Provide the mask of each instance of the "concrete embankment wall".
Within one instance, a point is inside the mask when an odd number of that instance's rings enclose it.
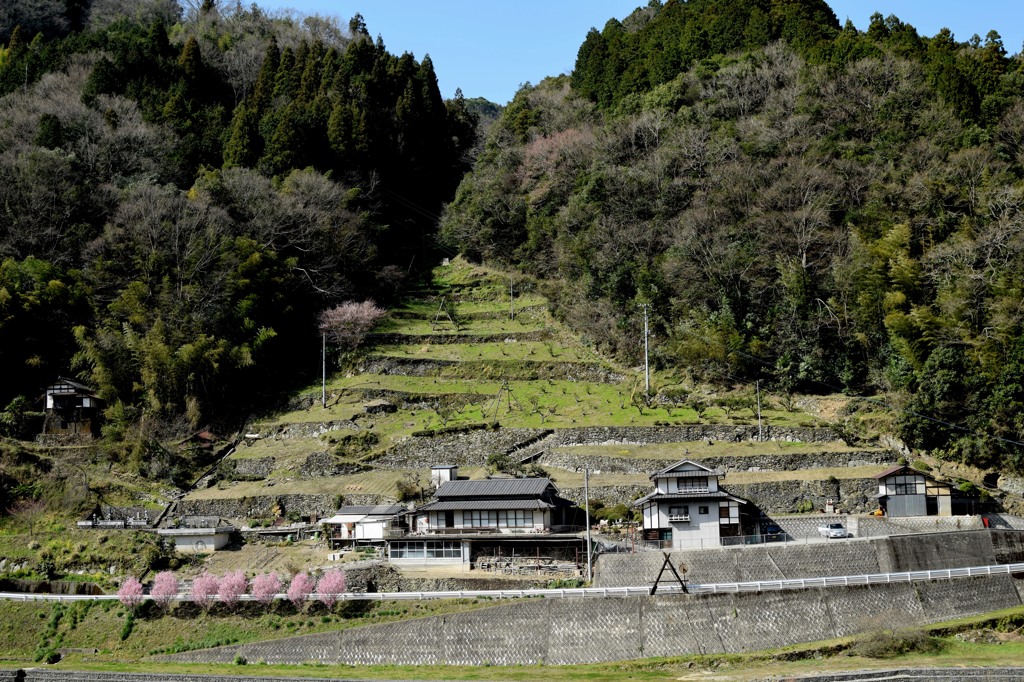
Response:
[[[671,552],[673,564],[687,568],[687,581],[704,584],[868,574],[970,567],[1024,561],[1024,531],[979,531],[933,533],[864,540],[831,541],[826,543],[776,543],[754,546]],[[600,556],[596,564],[595,586],[606,587],[648,585],[654,582],[663,563],[661,552],[645,552],[636,554],[610,554]]]
[[[662,656],[752,651],[853,634],[874,629],[916,625],[979,614],[1022,604],[1013,578],[1005,575],[979,578],[779,592],[594,599],[532,599],[481,610],[259,643],[244,644],[156,657],[160,660],[184,662],[229,662],[242,655],[250,662],[284,663],[319,662],[357,664],[444,664],[461,665],[574,664]]]

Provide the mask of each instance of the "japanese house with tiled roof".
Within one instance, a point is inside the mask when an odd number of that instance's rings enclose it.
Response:
[[[581,512],[572,501],[562,498],[551,480],[544,478],[518,478],[514,479],[447,480],[437,488],[433,500],[409,513],[409,531],[393,534],[388,540],[388,557],[392,562],[400,564],[461,564],[468,568],[475,563],[501,557],[556,557],[560,560],[576,560],[580,551]]]
[[[719,488],[719,479],[724,473],[687,460],[683,460],[652,474],[655,491],[637,500],[634,505],[642,510],[645,540],[658,542],[664,548],[678,549],[717,546],[723,544],[722,539],[741,536],[741,508],[748,502]]]

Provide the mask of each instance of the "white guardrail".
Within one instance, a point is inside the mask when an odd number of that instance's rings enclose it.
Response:
[[[685,590],[690,594],[735,593],[840,587],[952,579],[972,577],[1024,573],[1024,563],[922,571],[732,583],[704,584],[688,583]],[[336,601],[388,601],[467,598],[506,599],[532,597],[555,598],[604,598],[646,596],[651,594],[652,587],[638,587],[502,590],[485,590],[371,593],[349,592],[334,596]],[[99,595],[61,595],[57,594],[0,592],[0,599],[20,601],[46,601],[67,602],[87,600],[118,600],[117,594]],[[679,585],[664,584],[657,587],[657,594],[682,593]],[[192,601],[191,595],[182,593],[175,596],[171,601]],[[239,601],[256,601],[254,595],[240,595]],[[320,597],[315,593],[308,596],[308,601],[317,601]],[[276,594],[275,599],[288,599],[287,594]],[[153,599],[150,595],[144,595],[143,600]]]

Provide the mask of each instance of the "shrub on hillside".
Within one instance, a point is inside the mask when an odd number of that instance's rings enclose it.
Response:
[[[943,648],[939,639],[930,636],[923,630],[916,628],[909,628],[900,630],[878,630],[867,634],[854,643],[849,650],[851,654],[871,658],[889,658],[910,653],[934,653]]]

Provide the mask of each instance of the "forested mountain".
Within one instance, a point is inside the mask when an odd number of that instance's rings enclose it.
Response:
[[[207,1],[182,7],[172,0],[15,1],[0,10],[0,274],[0,403],[5,431],[16,432],[20,416],[55,376],[70,373],[96,386],[108,403],[107,435],[137,454],[155,434],[204,424],[238,425],[237,418],[319,368],[317,312],[346,299],[395,298],[416,259],[426,261],[440,212],[468,165],[467,152],[475,143],[475,117],[460,96],[443,102],[430,59],[390,55],[380,37],[372,39],[358,14],[346,27],[322,18],[270,18],[258,8]]]
[[[642,303],[651,305],[656,363],[690,370],[696,379],[726,384],[759,381],[775,390],[876,395],[898,409],[898,431],[909,444],[981,466],[1024,469],[1024,384],[1024,183],[1024,73],[1020,56],[1008,57],[997,31],[959,43],[948,30],[927,38],[894,16],[875,15],[866,33],[840,24],[821,0],[670,0],[651,4],[586,36],[572,74],[522,88],[493,127],[475,168],[462,183],[442,222],[442,238],[469,256],[520,268],[548,281],[560,315],[601,347],[631,361],[641,358]]]

